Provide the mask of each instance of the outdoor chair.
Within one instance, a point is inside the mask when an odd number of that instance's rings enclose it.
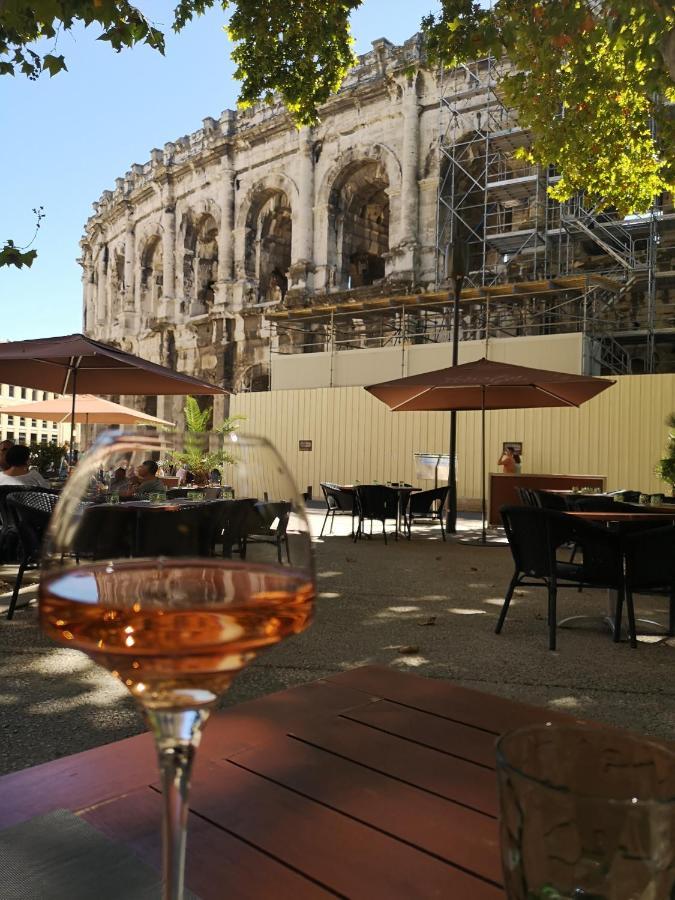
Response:
[[[242,559],[246,558],[249,545],[256,544],[271,544],[276,547],[278,562],[282,564],[282,548],[285,548],[288,562],[291,563],[287,529],[291,508],[291,502],[254,502],[249,508],[240,554]]]
[[[577,494],[568,497],[567,503],[569,511],[582,512],[615,512],[620,511],[624,508],[611,497]]]
[[[325,526],[330,517],[330,534],[333,530],[333,522],[335,515],[349,515],[351,518],[351,533],[353,537],[354,531],[355,497],[353,493],[344,490],[336,485],[328,483],[320,483],[327,507],[327,509],[320,533],[321,538],[324,532]]]
[[[166,493],[168,499],[184,499],[188,497],[191,492],[185,488],[169,488]]]
[[[562,511],[566,511],[568,507],[564,496],[556,494],[543,490],[534,490],[533,488],[530,492],[534,501],[533,505],[535,505],[541,508]]]
[[[26,489],[18,485],[2,485],[0,489],[0,562],[13,563],[18,560],[19,546],[18,533],[6,499],[10,494],[22,492]]]
[[[123,504],[113,505],[106,504],[101,506],[93,505],[86,508],[83,513],[83,521],[78,533],[77,544],[77,558],[96,560],[132,557],[136,527],[136,509],[128,507]]]
[[[441,528],[442,540],[446,541],[444,523],[444,509],[449,487],[445,486],[438,488],[418,492],[410,495],[405,517],[409,541],[411,537],[411,529],[414,519],[438,520]]]
[[[29,568],[36,568],[40,564],[42,542],[58,498],[56,494],[45,491],[18,490],[6,496],[7,506],[19,538],[19,566],[10,603],[6,617],[11,620],[14,614],[25,571]]]
[[[394,488],[378,485],[361,485],[355,488],[356,507],[358,516],[358,525],[353,537],[355,542],[365,533],[364,529],[365,521],[370,520],[371,525],[368,537],[372,536],[372,520],[377,520],[381,522],[385,545],[387,543],[386,520],[391,519],[398,523],[399,509],[399,493]],[[395,537],[398,541],[398,530],[395,530]]]
[[[233,551],[237,551],[242,559],[245,555],[245,543],[248,525],[254,515],[255,499],[244,499],[235,500],[222,500],[221,532],[216,541],[222,543],[222,556],[226,558],[232,558]]]
[[[548,592],[548,615],[549,649],[556,650],[557,604],[557,592],[559,588],[584,586],[617,590],[621,602],[624,591],[622,543],[619,536],[606,528],[585,522],[557,511],[518,506],[505,506],[500,510],[515,566],[515,570],[507,590],[495,630],[499,635],[504,624],[514,590],[519,586],[546,587]],[[572,543],[583,552],[582,563],[561,562],[556,557],[557,548]],[[631,645],[636,647],[635,622],[632,600],[627,598],[627,604]]]
[[[625,560],[625,590],[626,604],[630,615],[633,594],[638,593],[668,597],[669,613],[668,635],[675,636],[675,525],[668,525],[623,535],[623,541]],[[619,641],[622,613],[622,598],[620,595],[616,605],[614,629],[614,639]]]
[[[172,509],[160,506],[136,509],[136,532],[132,554],[137,557],[202,557],[211,555],[214,541],[213,504],[195,502]]]

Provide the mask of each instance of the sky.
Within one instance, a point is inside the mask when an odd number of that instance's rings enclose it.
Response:
[[[141,46],[116,54],[107,43],[96,41],[98,30],[77,28],[60,36],[55,53],[65,54],[68,71],[30,83],[24,76],[0,76],[0,240],[13,239],[18,246],[29,243],[35,229],[34,207],[43,206],[45,215],[34,246],[39,254],[31,269],[0,268],[0,339],[16,340],[60,335],[81,331],[82,292],[79,242],[94,201],[135,163],[146,163],[152,149],[198,129],[207,115],[217,118],[222,110],[235,108],[238,88],[229,54],[231,47],[222,28],[227,18],[219,7],[189,25],[177,36],[168,32],[174,2],[152,0],[139,4],[150,20],[167,25],[166,56]],[[398,45],[418,31],[422,16],[437,4],[407,0],[366,0],[351,19],[357,54],[369,51],[372,41],[383,36]]]

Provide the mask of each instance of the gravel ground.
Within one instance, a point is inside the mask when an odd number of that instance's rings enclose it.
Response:
[[[624,643],[614,644],[599,619],[559,631],[558,652],[547,651],[545,591],[530,588],[517,593],[502,636],[494,635],[494,623],[513,567],[508,549],[440,541],[438,531],[419,531],[413,541],[384,544],[380,536],[354,545],[343,531],[315,543],[319,591],[315,623],[308,631],[267,653],[242,674],[223,701],[223,707],[359,665],[376,663],[430,677],[447,679],[492,693],[563,710],[671,740],[675,739],[675,683],[672,674],[675,639],[643,639],[636,651]],[[0,619],[0,773],[8,772],[135,734],[144,726],[122,686],[77,651],[64,649],[47,642],[38,631],[35,605],[18,612],[12,622]],[[607,607],[606,591],[565,591],[559,594],[559,617],[585,614],[599,617]],[[657,598],[638,597],[639,614],[665,621],[665,601]],[[322,516],[312,513],[313,526],[318,533]],[[12,570],[0,570],[0,579],[8,580]]]

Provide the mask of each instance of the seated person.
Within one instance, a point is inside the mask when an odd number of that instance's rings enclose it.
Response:
[[[0,443],[0,470],[4,470],[7,468],[6,459],[6,454],[9,449],[14,446],[14,442],[11,440],[5,440]]]
[[[157,477],[158,465],[154,460],[146,460],[136,469],[136,482],[129,484],[129,492],[135,496],[140,497],[154,493],[166,493],[166,485]],[[126,492],[120,491],[121,494]]]
[[[0,486],[9,485],[18,485],[28,488],[49,488],[51,484],[35,469],[29,469],[30,448],[24,445],[14,445],[7,450],[5,456],[6,468],[0,474]]]
[[[220,485],[222,481],[222,477],[220,472],[217,468],[213,468],[209,475],[209,482],[213,485]]]

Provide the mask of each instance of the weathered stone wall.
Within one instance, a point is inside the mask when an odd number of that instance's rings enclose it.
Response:
[[[339,93],[324,107],[318,127],[297,129],[282,106],[262,106],[243,112],[224,111],[218,120],[205,118],[201,130],[152,151],[149,163],[135,166],[96,202],[82,242],[85,332],[132,352],[237,390],[265,389],[269,365],[269,331],[262,314],[271,304],[303,305],[319,295],[384,281],[421,288],[434,282],[439,87],[435,77],[423,66],[417,37],[399,47],[381,39],[350,74]],[[171,415],[170,402],[159,413]]]

